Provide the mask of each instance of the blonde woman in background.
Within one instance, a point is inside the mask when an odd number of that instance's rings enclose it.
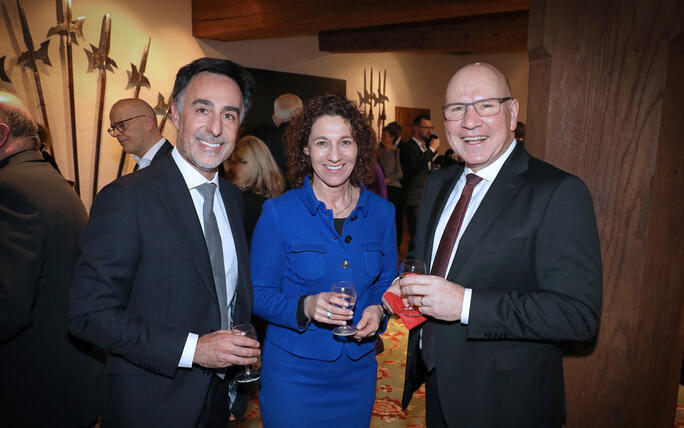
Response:
[[[253,230],[261,213],[262,206],[266,199],[274,198],[283,192],[285,181],[268,148],[262,140],[254,136],[245,136],[236,141],[236,146],[231,156],[225,163],[228,179],[241,189],[244,203],[244,225],[248,240],[250,244]]]

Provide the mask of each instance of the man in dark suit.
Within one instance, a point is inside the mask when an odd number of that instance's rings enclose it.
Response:
[[[254,89],[252,77],[241,66],[226,60],[202,58],[180,68],[173,89],[172,120],[179,133],[176,148],[142,171],[122,177],[103,189],[94,201],[89,222],[82,235],[83,255],[78,264],[71,292],[71,328],[73,333],[110,351],[107,364],[112,381],[112,393],[103,420],[103,427],[226,427],[229,419],[229,401],[235,401],[234,373],[255,362],[259,352],[259,343],[230,329],[234,324],[250,323],[252,296],[247,244],[243,228],[241,194],[235,186],[218,176],[217,167],[232,153],[241,123],[250,105]]]
[[[132,98],[118,100],[110,109],[110,127],[107,131],[111,136],[116,138],[121,145],[124,152],[131,154],[136,162],[135,171],[146,167],[172,150],[173,146],[161,134],[158,128],[156,116],[151,106],[141,99]]]
[[[430,172],[432,160],[436,157],[440,142],[439,138],[432,134],[433,128],[431,120],[427,116],[419,115],[413,120],[413,135],[412,139],[401,143],[399,147],[401,167],[403,172],[402,187],[404,198],[404,206],[406,214],[410,239],[409,246],[409,252],[413,251],[415,244],[416,225],[419,205],[426,180]]]
[[[0,427],[84,427],[95,423],[98,416],[98,387],[104,373],[104,356],[91,346],[69,335],[67,321],[68,293],[78,255],[78,236],[87,219],[85,208],[73,189],[39,152],[38,128],[23,105],[12,95],[0,92],[0,407]]]
[[[286,93],[277,97],[274,101],[274,111],[272,119],[275,126],[269,129],[259,137],[265,142],[284,177],[287,179],[287,160],[286,145],[284,139],[284,134],[291,119],[294,115],[302,110],[303,106],[302,100],[296,94]]]
[[[519,106],[504,76],[491,65],[478,63],[462,67],[449,82],[443,111],[449,144],[465,161],[465,166],[455,165],[439,169],[428,178],[420,207],[415,256],[427,262],[431,275],[409,276],[398,281],[402,293],[428,318],[426,323],[410,332],[403,402],[405,407],[420,384],[426,381],[426,418],[428,427],[560,427],[565,414],[561,342],[591,340],[598,332],[602,291],[602,267],[597,229],[590,195],[582,180],[530,156],[514,136]],[[391,290],[400,292],[396,283]]]

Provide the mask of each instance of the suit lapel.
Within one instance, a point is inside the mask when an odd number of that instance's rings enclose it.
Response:
[[[467,227],[459,242],[458,247],[447,278],[455,278],[474,251],[477,245],[483,238],[504,208],[514,199],[525,180],[521,175],[528,169],[529,156],[520,143],[511,154],[502,167]]]
[[[248,253],[242,215],[239,209],[241,205],[241,201],[236,201],[234,196],[235,192],[231,190],[231,185],[227,180],[219,179],[220,192],[223,200],[231,230],[236,251],[238,264],[238,279],[236,287],[232,315],[234,323],[242,323],[249,322],[249,316],[243,316],[240,310],[248,306],[251,307],[251,295],[249,292],[249,266],[247,257]],[[250,301],[244,301],[247,297]],[[239,303],[237,299],[241,299]]]
[[[203,281],[211,296],[218,302],[214,285],[211,265],[203,233],[187,184],[172,157],[168,155],[158,159],[154,172],[155,179],[153,189],[171,221],[182,238],[182,242],[186,245],[190,257],[193,261]]]

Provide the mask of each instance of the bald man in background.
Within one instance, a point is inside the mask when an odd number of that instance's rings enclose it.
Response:
[[[104,354],[96,348],[71,336],[67,328],[68,293],[78,255],[78,237],[87,219],[85,208],[72,187],[39,153],[38,127],[27,110],[15,96],[0,91],[0,427],[84,427],[94,425],[99,414],[101,386],[104,374]]]
[[[126,153],[131,154],[136,162],[135,170],[147,167],[152,162],[160,158],[166,153],[171,151],[173,147],[169,141],[164,138],[158,128],[156,116],[153,109],[145,101],[135,98],[117,100],[110,110],[110,126],[108,133],[117,139]]]
[[[260,137],[268,147],[283,175],[286,179],[287,164],[286,145],[283,137],[286,129],[292,117],[303,108],[303,102],[296,94],[286,93],[277,97],[274,101],[274,111],[272,118],[275,127],[270,129]]]
[[[513,98],[505,76],[490,64],[478,63],[462,67],[449,81],[443,113],[448,142],[466,163],[438,169],[427,180],[418,214],[415,255],[430,267],[430,275],[407,276],[393,284],[392,291],[405,294],[428,320],[410,331],[402,406],[406,407],[415,389],[426,382],[426,427],[560,427],[566,418],[561,343],[592,340],[598,332],[602,294],[602,267],[598,234],[591,196],[585,184],[579,178],[531,156],[514,136],[519,108],[518,100]]]

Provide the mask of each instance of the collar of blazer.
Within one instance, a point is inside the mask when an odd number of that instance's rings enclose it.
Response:
[[[501,211],[506,207],[515,196],[519,188],[525,181],[522,175],[527,171],[530,157],[522,144],[518,144],[502,167],[463,234],[460,241],[447,277],[451,278],[455,277],[467,258]],[[439,189],[437,198],[429,219],[427,236],[434,237],[436,227],[450,193],[463,172],[463,166],[457,166],[452,174],[443,180]],[[432,237],[425,242],[426,250],[425,254],[429,260],[432,251]]]
[[[203,282],[212,296],[217,299],[208,252],[202,229],[187,185],[170,152],[157,160],[151,166],[139,172],[153,175],[152,179],[148,179],[153,192],[158,198],[166,214],[170,219],[179,235],[183,236],[182,242],[186,247],[189,257],[194,263]]]

